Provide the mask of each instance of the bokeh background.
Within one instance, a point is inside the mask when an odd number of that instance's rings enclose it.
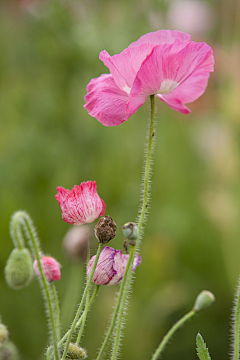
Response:
[[[36,279],[26,288],[17,292],[7,287],[4,280],[4,267],[12,246],[8,231],[10,215],[20,209],[28,211],[34,220],[40,236],[44,252],[55,256],[62,265],[62,278],[57,287],[63,305],[64,329],[67,327],[84,283],[84,264],[71,264],[62,253],[62,239],[70,226],[62,221],[58,204],[54,198],[56,186],[68,188],[87,180],[96,180],[99,194],[106,203],[106,213],[112,216],[118,225],[117,237],[110,244],[116,248],[122,248],[121,224],[137,218],[144,146],[150,105],[146,103],[129,120],[120,126],[107,128],[91,117],[83,107],[87,84],[90,79],[108,71],[98,59],[99,52],[105,48],[111,55],[120,52],[144,33],[166,28],[190,32],[194,41],[205,41],[213,47],[216,65],[205,94],[194,103],[189,105],[192,111],[189,115],[183,115],[167,107],[165,103],[157,100],[157,139],[155,147],[151,210],[141,250],[142,264],[137,270],[122,349],[122,359],[149,359],[169,327],[191,308],[198,293],[204,289],[211,290],[216,296],[216,303],[184,326],[176,335],[163,354],[163,359],[196,359],[195,338],[199,329],[208,344],[212,357],[219,360],[228,357],[232,301],[240,270],[240,236],[239,220],[240,198],[240,60],[240,2],[236,0],[121,0],[9,0],[0,2],[0,235],[0,313],[3,321],[9,328],[11,340],[17,345],[23,360],[42,359],[47,340],[47,331],[41,295]],[[101,288],[89,318],[83,341],[90,358],[94,358],[108,322],[118,287]]]

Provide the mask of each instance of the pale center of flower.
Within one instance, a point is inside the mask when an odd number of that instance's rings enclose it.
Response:
[[[162,81],[160,88],[157,93],[158,94],[165,94],[170,92],[176,88],[179,84],[179,83],[171,79],[166,79]]]
[[[128,95],[130,94],[131,90],[131,88],[130,87],[126,85],[123,89]]]

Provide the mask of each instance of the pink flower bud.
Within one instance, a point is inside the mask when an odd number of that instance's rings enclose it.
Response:
[[[95,221],[98,217],[104,215],[105,209],[105,204],[99,196],[97,192],[96,182],[89,181],[81,183],[80,185],[74,185],[73,189],[69,190],[62,187],[57,187],[58,194],[55,195],[61,209],[62,217],[64,221],[70,224],[79,225],[87,223],[91,223]]]
[[[100,285],[115,285],[121,282],[127,263],[129,256],[130,255],[122,254],[122,250],[116,250],[110,247],[105,246],[100,255],[94,275],[92,280],[95,284]],[[89,278],[95,258],[95,255],[90,260],[87,267],[87,275]],[[135,271],[136,267],[140,265],[141,261],[141,258],[137,253],[134,260],[133,271]]]
[[[41,263],[43,270],[44,274],[46,278],[49,282],[54,281],[60,280],[61,274],[60,269],[60,265],[53,257],[47,256],[42,256],[41,259]],[[35,274],[39,277],[41,276],[39,267],[38,262],[36,259],[33,264],[33,268],[35,272]]]

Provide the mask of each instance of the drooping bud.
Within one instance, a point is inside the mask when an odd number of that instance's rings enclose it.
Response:
[[[82,262],[86,260],[87,258],[88,246],[88,242],[91,238],[90,226],[86,225],[78,225],[80,226],[75,226],[70,229],[66,234],[63,240],[63,248],[66,255],[69,260],[78,261]]]
[[[52,257],[48,256],[42,256],[40,261],[43,269],[44,274],[46,278],[49,282],[53,281],[57,281],[60,280],[61,274],[60,268],[60,264]],[[40,269],[39,268],[38,262],[36,259],[33,264],[33,268],[35,272],[35,274],[39,277],[41,277]]]
[[[70,343],[68,350],[67,355],[68,358],[76,360],[79,359],[85,359],[87,356],[87,351],[83,348],[73,343]]]
[[[0,348],[0,359],[3,360],[19,360],[19,354],[17,348],[13,342],[9,341],[8,341],[1,347]]]
[[[202,310],[204,310],[210,306],[215,302],[215,297],[213,293],[209,291],[205,290],[204,290],[197,296],[193,309],[194,310],[198,312]]]
[[[135,222],[128,222],[123,225],[122,230],[124,237],[130,240],[137,240],[138,236],[139,236],[139,232],[138,227]]]
[[[8,285],[12,288],[16,290],[20,289],[29,284],[33,276],[32,260],[31,255],[28,249],[20,249],[16,248],[12,250],[7,262],[5,269],[5,278]]]
[[[99,243],[105,244],[107,243],[115,237],[116,235],[117,226],[113,219],[108,215],[101,218],[100,219],[95,227],[95,235],[98,240]]]
[[[0,324],[0,347],[7,341],[8,337],[8,331],[7,327],[4,324]]]

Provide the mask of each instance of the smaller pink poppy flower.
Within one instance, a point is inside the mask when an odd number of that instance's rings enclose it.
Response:
[[[57,187],[58,194],[54,195],[59,204],[61,211],[63,220],[70,224],[79,225],[87,223],[91,223],[95,221],[98,217],[104,215],[105,209],[105,205],[104,201],[100,198],[97,192],[96,181],[86,181],[88,182],[83,182],[79,185],[74,185],[73,189],[69,190],[62,187],[61,186]]]
[[[122,250],[116,250],[110,247],[105,246],[100,255],[94,275],[92,280],[95,284],[100,285],[109,285],[107,286],[115,285],[121,282],[128,261],[129,255],[122,254]],[[136,253],[133,266],[133,271],[135,271],[136,267],[140,265],[141,261],[141,256]],[[87,276],[90,276],[95,258],[94,255],[90,260],[87,267]]]
[[[43,269],[44,274],[46,278],[49,282],[53,281],[57,281],[60,280],[61,274],[60,269],[60,265],[53,257],[47,256],[42,256],[40,261]],[[40,277],[41,275],[39,267],[38,262],[36,259],[33,264],[33,268],[37,276]]]

